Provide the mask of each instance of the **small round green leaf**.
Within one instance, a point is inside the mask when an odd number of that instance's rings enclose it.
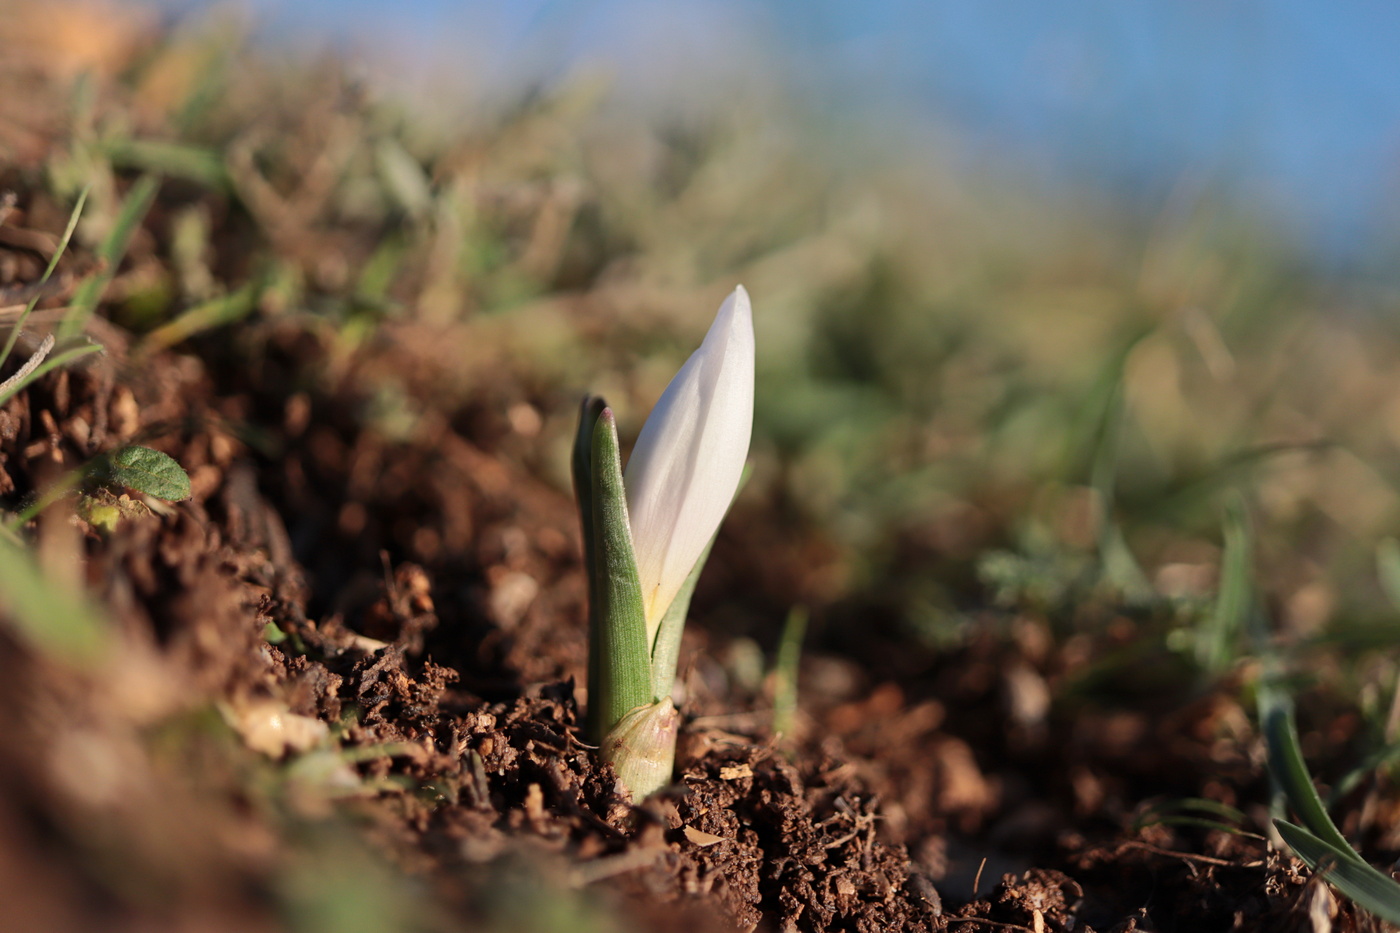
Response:
[[[107,474],[112,482],[167,501],[180,501],[189,497],[191,492],[189,477],[180,465],[167,454],[142,446],[128,446],[113,453],[109,458]]]

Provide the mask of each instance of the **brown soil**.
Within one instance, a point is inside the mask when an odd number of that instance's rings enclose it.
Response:
[[[31,527],[43,564],[61,579],[85,579],[116,633],[111,647],[90,665],[52,652],[0,627],[0,912],[5,930],[316,930],[338,903],[376,905],[380,913],[343,919],[349,929],[573,929],[570,910],[637,929],[1163,931],[1377,929],[1262,838],[1191,825],[1137,824],[1151,802],[1206,797],[1262,817],[1269,791],[1251,719],[1227,690],[1194,691],[1158,657],[1115,668],[1117,683],[1092,685],[1096,659],[1131,654],[1154,620],[1104,609],[1096,638],[1056,639],[1046,619],[986,611],[982,633],[944,652],[923,648],[871,605],[831,606],[803,661],[802,713],[795,737],[772,736],[763,686],[741,664],[747,645],[717,624],[692,626],[683,659],[686,723],[674,786],[639,807],[623,799],[578,734],[585,646],[584,594],[573,506],[564,492],[540,479],[505,432],[498,398],[437,408],[449,370],[420,349],[451,336],[410,325],[390,325],[348,358],[316,327],[274,317],[143,359],[129,356],[122,331],[100,323],[106,357],[50,376],[0,409],[0,492],[12,507],[97,453],[135,440],[171,453],[192,475],[193,499],[128,517],[109,535],[87,526],[60,503]],[[737,591],[771,621],[757,632],[769,645],[814,546],[774,541],[771,515],[752,505],[725,530],[697,614]],[[425,427],[398,441],[369,426],[366,390],[384,368],[407,375]],[[1344,712],[1318,739],[1339,753],[1350,739]],[[762,578],[744,545],[765,552]]]

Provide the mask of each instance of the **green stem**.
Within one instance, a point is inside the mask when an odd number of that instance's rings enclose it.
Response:
[[[604,407],[593,428],[591,447],[591,495],[588,507],[592,514],[592,594],[590,643],[597,660],[589,663],[597,678],[589,684],[591,739],[598,743],[633,709],[652,703],[651,670],[641,589],[628,518],[620,453],[614,415]]]

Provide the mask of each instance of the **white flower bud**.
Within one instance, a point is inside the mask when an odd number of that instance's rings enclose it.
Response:
[[[650,645],[664,614],[719,526],[737,491],[750,443],[754,392],[754,343],[751,307],[747,292],[740,286],[725,300],[703,342],[668,385],[642,430],[625,471],[626,495]]]

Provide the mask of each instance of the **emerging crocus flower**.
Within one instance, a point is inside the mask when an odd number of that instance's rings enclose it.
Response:
[[[725,300],[703,342],[670,382],[642,429],[625,471],[624,482],[646,623],[648,645],[652,645],[666,611],[715,534],[736,493],[751,439],[754,390],[754,341],[750,299],[741,285]]]
[[[751,435],[754,387],[754,342],[749,297],[738,287],[722,306],[703,343],[670,383],[644,426],[624,475],[614,414],[598,396],[583,399],[572,462],[589,582],[588,740],[599,745],[601,758],[613,765],[621,783],[638,801],[665,785],[671,777],[678,720],[670,697],[688,601],[714,535],[740,484]]]

